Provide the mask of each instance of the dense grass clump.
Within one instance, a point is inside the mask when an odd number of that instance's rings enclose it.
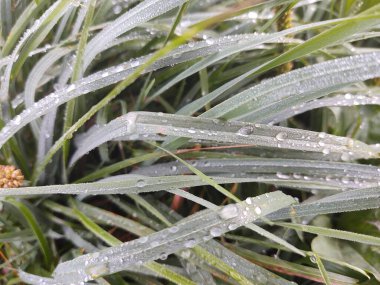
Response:
[[[1,0],[0,5],[0,261],[0,284],[266,284],[279,285],[323,283],[328,284],[380,284],[380,163],[379,157],[380,119],[380,5],[377,1],[263,0],[111,0]]]

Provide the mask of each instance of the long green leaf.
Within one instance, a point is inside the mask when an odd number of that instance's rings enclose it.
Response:
[[[38,241],[43,255],[45,266],[50,269],[52,265],[53,259],[53,254],[48,241],[45,235],[38,222],[34,216],[30,209],[21,202],[13,199],[9,199],[5,201],[11,204],[19,210],[27,222],[31,230],[32,230]]]
[[[90,268],[95,265],[99,266],[99,261],[103,260],[103,266],[110,273],[119,271],[138,261],[147,262],[159,258],[163,253],[168,254],[175,252],[181,249],[193,247],[198,243],[207,241],[228,231],[231,224],[242,225],[249,223],[258,218],[285,206],[287,204],[293,203],[293,199],[279,192],[274,192],[260,197],[252,198],[248,203],[244,202],[233,205],[229,205],[221,209],[218,213],[210,210],[206,210],[201,212],[181,221],[173,227],[166,230],[155,233],[147,237],[116,247],[103,250],[98,256],[88,255],[82,256],[68,262],[62,263],[55,269],[55,276],[58,281],[62,279],[69,280],[81,280],[93,277],[87,273],[86,268]],[[120,263],[121,258],[124,260]]]
[[[286,223],[275,223],[277,224],[291,229],[298,230],[315,234],[332,238],[342,239],[345,240],[352,241],[363,244],[367,244],[376,246],[380,246],[380,238],[372,236],[361,234],[345,231],[326,228],[314,226]]]

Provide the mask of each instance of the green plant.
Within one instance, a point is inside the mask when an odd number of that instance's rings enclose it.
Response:
[[[11,284],[215,284],[309,284],[314,281],[329,284],[376,284],[380,281],[379,172],[379,100],[380,56],[379,46],[380,5],[374,1],[306,1],[289,0],[267,1],[167,0],[122,1],[88,0],[26,1],[3,0],[0,4],[1,27],[0,50],[1,89],[0,174],[0,284]]]

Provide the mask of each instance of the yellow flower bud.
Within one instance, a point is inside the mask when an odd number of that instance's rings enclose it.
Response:
[[[20,169],[16,169],[16,167],[12,165],[0,165],[0,188],[16,188],[22,186],[24,179],[24,177]]]

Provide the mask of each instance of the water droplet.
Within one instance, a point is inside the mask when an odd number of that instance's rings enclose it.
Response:
[[[113,8],[113,13],[116,15],[121,13],[122,9],[121,5],[115,5]]]
[[[219,211],[219,215],[222,219],[226,220],[234,218],[238,216],[239,211],[237,206],[233,204],[230,204],[224,207]]]
[[[136,60],[133,60],[131,63],[131,67],[136,67],[140,65],[140,62]]]
[[[148,241],[148,237],[146,236],[144,236],[138,239],[139,244],[140,243],[143,244],[147,242]]]
[[[352,95],[348,93],[347,92],[344,96],[345,99],[350,100],[352,97]]]
[[[260,215],[262,213],[262,209],[258,206],[257,205],[254,209],[254,212],[258,215]]]
[[[251,11],[248,13],[248,17],[251,19],[256,19],[258,17],[258,13],[255,11]]]
[[[176,170],[177,172],[177,166],[174,165],[170,167],[171,171],[175,172]]]
[[[195,246],[196,244],[196,240],[194,239],[191,239],[187,240],[184,244],[185,247],[187,248],[191,248]]]
[[[343,184],[348,184],[350,181],[348,177],[342,177],[341,180]]]
[[[296,179],[300,179],[303,177],[298,173],[293,173],[293,177]]]
[[[140,188],[144,187],[145,185],[146,187],[146,183],[145,180],[140,179],[140,180],[137,181],[136,186]]]
[[[177,233],[179,231],[179,227],[175,226],[171,227],[167,230],[171,233]]]
[[[212,38],[208,38],[207,40],[206,38],[206,42],[209,46],[210,45],[214,44],[214,40]]]
[[[70,84],[67,88],[68,93],[69,92],[75,89],[75,85],[74,84]]]
[[[276,135],[276,139],[279,141],[284,141],[286,139],[287,135],[286,133],[282,132],[281,132]]]
[[[238,228],[239,226],[239,224],[233,223],[232,223],[228,225],[228,229],[232,231]]]
[[[90,278],[97,278],[101,276],[103,276],[109,273],[109,269],[107,264],[97,264],[90,266],[86,268],[86,272],[92,277]]]
[[[159,257],[160,260],[166,260],[168,258],[168,254],[164,253],[161,253]]]
[[[325,138],[326,137],[326,133],[322,132],[321,131],[318,135],[319,138]]]
[[[314,256],[316,255],[312,255],[311,257],[310,255],[310,260],[312,263],[316,263],[317,261],[316,257]]]
[[[283,179],[288,179],[291,177],[288,175],[284,174],[280,172],[277,172],[276,175],[278,178]]]
[[[247,136],[253,133],[253,127],[251,126],[246,126],[241,128],[237,131],[237,135],[242,136]]]
[[[124,70],[123,66],[118,66],[115,68],[115,72],[117,73],[123,71],[124,71]]]
[[[218,227],[214,227],[210,229],[210,235],[214,237],[217,237],[222,235],[223,233],[222,229]]]
[[[22,116],[19,115],[15,116],[13,120],[16,125],[19,125],[21,121],[21,117]]]

